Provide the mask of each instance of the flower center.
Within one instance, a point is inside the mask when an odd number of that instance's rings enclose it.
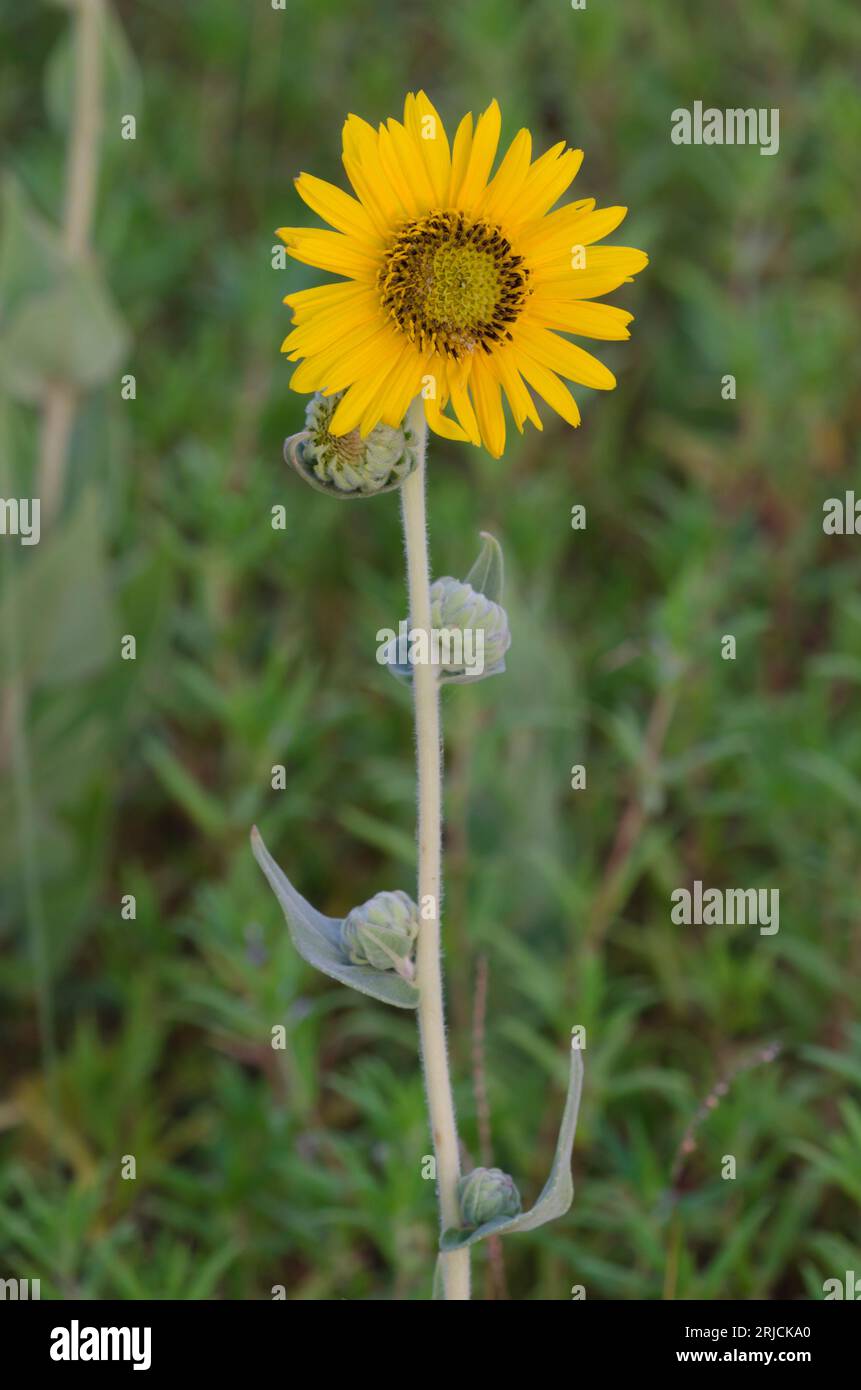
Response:
[[[403,225],[387,254],[377,280],[384,309],[402,331],[423,350],[430,348],[457,360],[480,345],[487,353],[511,335],[509,325],[517,320],[529,292],[529,272],[498,227],[466,218],[462,212],[436,211]]]

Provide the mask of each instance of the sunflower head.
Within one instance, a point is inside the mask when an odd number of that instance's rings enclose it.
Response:
[[[340,395],[327,429],[334,438],[357,430],[363,438],[381,424],[397,429],[414,398],[422,397],[429,426],[445,437],[483,444],[498,457],[505,442],[504,399],[520,432],[527,419],[542,429],[533,396],[538,395],[572,425],[579,424],[579,410],[565,380],[605,390],[616,385],[611,372],[570,338],[627,339],[630,313],[596,301],[643,269],[648,257],[636,249],[597,245],[624,219],[625,207],[598,209],[590,198],[554,208],[578,172],[583,154],[560,143],[533,160],[530,132],[520,130],[493,174],[502,118],[496,101],[477,119],[464,115],[451,144],[439,115],[423,92],[406,98],[403,123],[392,118],[375,129],[352,114],[343,127],[343,163],[354,194],[304,173],[295,182],[304,201],[330,225],[327,229],[282,228],[279,232],[294,258],[343,278],[336,282],[286,296],[295,325],[281,348],[297,366],[290,381],[294,389]]]
[[[478,346],[489,352],[491,345],[511,336],[507,325],[515,323],[527,297],[529,272],[499,229],[464,217],[463,213],[439,211],[407,224],[398,234],[377,278],[383,306],[396,326],[422,348],[431,347],[444,356],[459,362]]]

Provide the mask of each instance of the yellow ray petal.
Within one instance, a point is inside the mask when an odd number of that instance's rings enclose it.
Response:
[[[634,248],[594,246],[587,254],[585,269],[554,270],[539,270],[535,276],[535,289],[548,297],[590,299],[609,293],[641,271],[648,263],[648,256],[643,252]]]
[[[342,147],[343,153],[360,160],[366,158],[369,153],[376,153],[377,141],[377,131],[369,122],[351,112],[345,120],[342,130]]]
[[[511,345],[494,354],[494,363],[510,406],[515,423],[520,433],[523,433],[523,424],[526,419],[530,420],[538,430],[542,430],[543,426],[530,394],[522,379],[518,369],[516,351]]]
[[[291,384],[298,391],[339,390],[354,382],[366,372],[373,369],[380,360],[399,350],[399,344],[386,324],[370,332],[366,325],[361,325],[324,350],[306,358],[291,378]]]
[[[386,167],[397,181],[396,185],[399,198],[419,215],[428,211],[435,205],[435,195],[426,168],[414,141],[398,121],[390,117],[385,126],[380,129],[380,151]]]
[[[580,413],[576,402],[568,389],[552,370],[542,365],[521,351],[517,353],[517,365],[524,378],[549,405],[571,426],[576,427],[580,425]]]
[[[511,143],[499,167],[478,203],[477,210],[481,216],[493,221],[503,221],[512,206],[516,206],[522,192],[524,178],[529,167],[531,155],[531,136],[528,130],[522,128]]]
[[[435,399],[425,399],[424,403],[427,422],[431,430],[441,437],[462,442],[469,442],[468,437],[461,425],[442,414],[439,401]]]
[[[360,422],[360,430],[364,438],[378,423],[385,423],[396,429],[401,425],[411,402],[419,393],[422,375],[431,353],[422,354],[414,350],[401,352],[391,371],[372,398]]]
[[[379,394],[397,368],[400,359],[397,347],[392,340],[388,352],[378,353],[374,366],[365,372],[353,382],[338,405],[328,428],[332,434],[337,435],[348,433],[359,426],[373,398]],[[366,436],[379,420],[378,414],[364,432]]]
[[[424,163],[433,192],[435,207],[445,206],[451,171],[451,159],[448,140],[443,121],[425,93],[421,91],[414,96],[408,96],[406,100],[404,122]]]
[[[583,150],[567,150],[556,158],[545,162],[543,157],[533,164],[513,213],[518,225],[542,217],[564,193],[576,176],[583,161]]]
[[[288,252],[294,259],[327,271],[367,281],[375,281],[380,258],[341,233],[316,229],[280,228],[277,233],[285,242]]]
[[[468,165],[456,197],[457,205],[467,211],[474,211],[486,185],[497,150],[501,126],[501,113],[495,98],[478,120],[472,144]]]
[[[515,340],[518,348],[528,353],[533,360],[557,372],[566,378],[595,389],[612,390],[616,384],[616,378],[604,364],[580,347],[548,330],[535,327],[525,321],[517,325]]]
[[[444,206],[454,206],[457,202],[460,189],[469,164],[471,154],[473,137],[473,119],[471,111],[465,115],[459,124],[455,137],[452,154],[450,182]]]
[[[303,173],[294,181],[298,193],[309,207],[336,229],[374,247],[382,245],[382,239],[373,224],[366,210],[359,201],[334,185],[307,173]]]
[[[335,389],[342,389],[348,385],[374,375],[381,366],[390,372],[401,359],[404,351],[402,342],[388,327],[384,327],[359,348],[340,358],[330,370],[330,385]]]
[[[543,327],[561,330],[575,335],[604,340],[627,340],[631,335],[626,325],[634,319],[632,314],[618,307],[589,301],[569,301],[547,298],[537,294],[529,301],[528,316],[531,321]]]
[[[470,376],[470,384],[479,428],[486,447],[493,457],[500,458],[505,444],[505,420],[502,407],[500,383],[492,368],[492,359],[482,354],[476,354]]]
[[[283,302],[293,310],[293,322],[298,324],[320,311],[325,311],[339,303],[346,308],[351,301],[368,293],[368,286],[355,281],[341,281],[295,292],[285,296]]]
[[[475,412],[468,393],[469,362],[449,364],[448,373],[448,382],[450,390],[452,407],[458,420],[472,443],[479,447],[481,443],[481,436]]]
[[[404,216],[406,211],[385,175],[380,161],[378,131],[356,115],[350,115],[344,125],[342,161],[349,180],[378,232],[385,237]]]
[[[382,320],[378,297],[374,291],[363,289],[363,295],[345,307],[340,301],[328,309],[318,311],[306,323],[296,326],[285,339],[280,350],[289,352],[294,356],[311,355],[342,341],[347,333],[359,327],[375,324],[379,326]]]
[[[578,210],[561,209],[521,232],[518,242],[534,269],[561,257],[569,263],[575,246],[587,247],[601,240],[615,230],[627,215],[627,207],[616,206],[593,210]]]

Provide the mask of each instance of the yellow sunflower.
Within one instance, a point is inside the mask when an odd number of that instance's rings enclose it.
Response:
[[[590,198],[551,210],[573,181],[584,156],[561,142],[533,161],[531,133],[521,128],[492,177],[500,132],[500,108],[494,100],[474,125],[471,113],[463,117],[451,147],[441,120],[425,93],[406,96],[403,123],[392,118],[376,129],[353,114],[344,122],[343,165],[356,196],[303,172],[295,184],[305,203],[334,229],[281,228],[278,233],[295,259],[345,279],[287,296],[295,324],[281,348],[299,364],[290,381],[297,392],[344,392],[329,427],[336,436],[359,428],[364,436],[381,423],[397,428],[414,398],[423,396],[429,427],[446,438],[482,443],[498,458],[505,443],[504,393],[519,431],[527,419],[542,429],[530,388],[574,427],[580,420],[578,406],[562,378],[597,389],[613,389],[616,378],[601,362],[562,334],[609,340],[627,339],[631,313],[596,301],[643,269],[649,258],[637,248],[596,246],[622,222],[626,207],[597,208]]]

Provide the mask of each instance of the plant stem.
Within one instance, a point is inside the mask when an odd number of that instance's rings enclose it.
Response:
[[[70,261],[77,263],[87,260],[90,250],[90,237],[98,180],[99,153],[102,128],[103,62],[101,50],[104,13],[102,0],[76,0],[74,21],[75,61],[71,134],[67,152],[65,201],[62,242]],[[48,386],[44,394],[37,493],[41,500],[43,524],[52,522],[62,506],[69,449],[77,408],[77,392],[65,382],[55,381]]]
[[[460,1225],[457,1185],[460,1175],[459,1145],[446,1046],[440,928],[442,882],[441,861],[442,769],[438,672],[430,663],[415,663],[413,679],[417,759],[418,823],[418,898],[420,925],[417,947],[418,1018],[422,1061],[436,1162],[441,1230]],[[425,462],[427,430],[423,404],[420,399],[412,405],[408,421],[421,441],[419,464],[401,488],[409,596],[410,628],[431,632],[431,609],[425,497]],[[470,1295],[469,1248],[441,1256],[446,1300],[468,1300]]]

